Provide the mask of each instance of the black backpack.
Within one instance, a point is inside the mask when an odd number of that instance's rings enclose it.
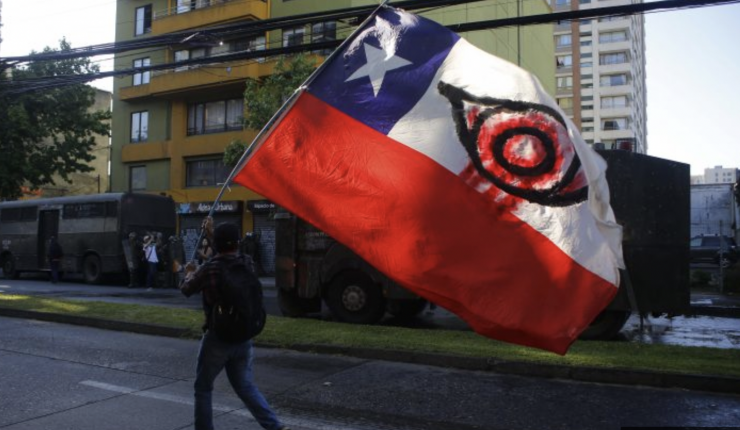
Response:
[[[220,265],[221,281],[218,288],[219,292],[219,300],[212,308],[208,326],[220,340],[231,343],[244,342],[260,334],[265,326],[266,314],[263,303],[262,285],[243,255],[236,258],[223,259],[213,259]]]

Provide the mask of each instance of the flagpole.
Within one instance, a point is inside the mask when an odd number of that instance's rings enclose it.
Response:
[[[207,217],[213,218],[216,206],[223,196],[237,172],[247,163],[250,156],[262,140],[263,137],[270,132],[272,127],[283,117],[288,110],[295,102],[298,97],[308,86],[334,59],[345,47],[355,39],[360,30],[366,27],[382,8],[386,7],[388,0],[383,0],[378,6],[325,60],[317,69],[312,72],[309,76],[291,95],[273,115],[270,119],[255,137],[237,162],[225,181],[209,211]],[[201,228],[199,237],[191,257],[188,261],[193,261],[196,259],[198,248],[203,239],[205,233],[205,229]]]

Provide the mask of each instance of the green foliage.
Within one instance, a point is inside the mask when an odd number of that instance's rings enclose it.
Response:
[[[245,101],[245,125],[250,128],[258,130],[263,128],[274,114],[290,96],[305,80],[316,67],[311,58],[304,54],[298,54],[293,56],[281,58],[277,63],[272,74],[262,81],[251,79],[247,81],[244,95]]]
[[[8,82],[6,77],[0,76],[0,154],[0,200],[16,199],[21,196],[21,187],[26,185],[33,189],[53,183],[53,175],[58,174],[65,180],[69,179],[68,174],[74,172],[87,172],[93,169],[86,164],[95,158],[90,152],[94,148],[97,135],[109,136],[110,128],[108,121],[111,117],[110,111],[87,112],[95,101],[95,89],[81,84],[27,92],[16,95],[7,94],[1,91],[2,86],[12,87],[12,82]],[[30,63],[26,67],[13,70],[12,79],[16,80],[99,72],[99,68],[87,59],[76,58],[56,61],[38,61]],[[46,47],[43,52],[70,51],[71,45],[63,39],[58,50]]]
[[[237,139],[230,142],[225,149],[223,160],[223,163],[227,166],[234,167],[240,159],[242,155],[247,148],[248,144],[238,139]]]

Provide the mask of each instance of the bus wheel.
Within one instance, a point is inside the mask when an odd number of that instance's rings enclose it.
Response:
[[[303,317],[310,313],[321,312],[321,304],[320,297],[312,298],[300,298],[295,291],[288,291],[278,288],[277,297],[278,295],[278,304],[283,316],[292,317]]]
[[[373,282],[369,276],[358,270],[344,271],[337,275],[328,287],[325,297],[327,305],[334,315],[339,321],[358,324],[373,324],[379,321],[385,313],[385,300],[379,286]]]
[[[408,299],[406,300],[389,300],[387,307],[388,313],[399,319],[410,319],[416,317],[424,310],[427,305],[427,301],[422,299]]]
[[[84,259],[83,266],[83,272],[84,278],[86,283],[91,284],[99,284],[102,279],[102,269],[100,259],[97,255],[89,255]]]
[[[601,312],[587,328],[581,334],[578,338],[585,340],[612,340],[621,330],[631,314],[630,310],[610,310],[608,309]]]
[[[3,274],[4,278],[9,279],[17,279],[19,274],[15,267],[15,264],[12,255],[7,255],[4,259],[2,264]]]

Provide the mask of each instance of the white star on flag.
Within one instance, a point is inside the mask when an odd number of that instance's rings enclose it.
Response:
[[[367,62],[350,76],[345,82],[361,78],[366,76],[370,78],[374,93],[374,96],[377,96],[382,85],[385,74],[389,71],[403,67],[412,64],[410,61],[395,55],[387,57],[385,51],[365,43],[364,49]]]

